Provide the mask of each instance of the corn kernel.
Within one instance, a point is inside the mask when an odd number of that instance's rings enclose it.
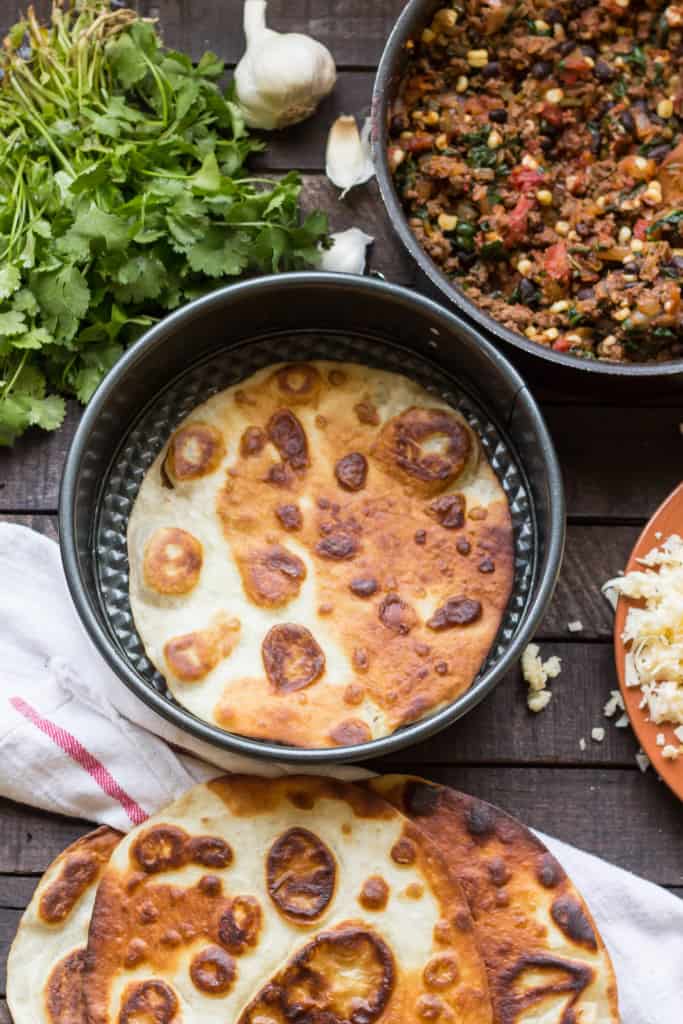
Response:
[[[458,218],[454,215],[450,215],[443,213],[438,216],[438,225],[442,231],[449,232],[454,231],[458,223]]]
[[[657,105],[657,113],[659,117],[666,119],[672,118],[673,112],[673,103],[671,99],[665,98],[660,101]]]
[[[642,196],[642,200],[650,205],[656,205],[662,202],[662,191],[661,184],[656,180],[652,180],[648,185]]]
[[[516,270],[523,276],[526,277],[533,270],[533,265],[531,261],[526,258],[523,258],[518,261]]]
[[[537,329],[532,325],[531,325],[525,329],[525,334],[528,338],[532,339],[536,337],[538,333]]]
[[[541,189],[536,192],[536,197],[541,204],[545,206],[549,206],[552,205],[553,199],[552,193],[546,189]]]
[[[631,310],[627,307],[624,307],[619,309],[612,314],[613,319],[619,322],[623,322],[624,320],[628,319],[631,314]]]
[[[439,123],[439,114],[435,111],[431,110],[425,115],[424,120],[426,124],[431,125],[435,125]]]
[[[389,164],[392,172],[396,171],[400,165],[404,162],[406,155],[405,151],[399,147],[391,147],[388,153]]]
[[[426,44],[431,44],[436,37],[436,33],[429,28],[425,28],[422,33],[422,42]]]
[[[567,221],[560,220],[555,223],[554,229],[558,235],[565,236],[569,233],[570,225]]]
[[[529,154],[525,154],[523,157],[521,162],[523,166],[533,170],[538,168],[538,162]]]
[[[552,304],[550,308],[550,313],[561,313],[566,311],[569,307],[569,302],[566,300],[559,300]]]
[[[503,141],[501,134],[495,129],[494,129],[488,134],[487,145],[490,149],[495,149],[500,147]]]
[[[545,99],[552,104],[559,104],[564,97],[564,91],[560,88],[553,88],[548,91],[545,95]]]
[[[623,9],[627,9],[630,5],[630,0],[615,0],[617,6]]]
[[[469,81],[467,77],[463,75],[460,75],[457,80],[456,85],[456,93],[462,93],[466,91],[469,85]]]
[[[545,340],[552,341],[556,340],[559,336],[559,331],[556,327],[550,327],[544,333]]]
[[[577,333],[570,333],[565,336],[567,341],[573,344],[581,344],[582,340],[581,336]]]
[[[543,32],[550,31],[550,25],[545,21],[541,19],[536,19],[534,22],[534,28],[539,32]]]
[[[488,63],[489,59],[488,51],[484,49],[469,50],[466,56],[467,62],[471,67],[478,68],[483,68]]]
[[[596,205],[600,211],[604,211],[607,205],[607,197],[601,196],[596,199]]]
[[[454,9],[444,8],[436,12],[433,21],[443,29],[451,29],[456,25],[458,18],[458,14]]]
[[[645,247],[645,244],[643,240],[637,238],[631,239],[630,247],[632,252],[639,253],[643,251]]]
[[[405,141],[412,139],[414,136],[414,132],[410,131],[403,131],[400,135],[401,140],[407,140]]]
[[[448,147],[449,143],[448,136],[444,133],[440,133],[437,137],[435,141],[436,148],[440,150],[444,150]]]
[[[620,244],[624,245],[629,242],[632,236],[632,230],[627,226],[622,226],[619,232],[618,239]]]

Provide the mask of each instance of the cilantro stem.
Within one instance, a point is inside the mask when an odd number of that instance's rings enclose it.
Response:
[[[27,348],[23,353],[16,370],[11,378],[4,388],[2,397],[4,401],[8,397],[21,373],[28,357],[29,350]]]
[[[52,135],[40,116],[33,106],[30,100],[24,92],[17,78],[13,76],[11,81],[13,89],[19,96],[22,104],[25,108],[30,121],[44,138],[55,155],[64,168],[71,176],[75,176],[75,171],[67,159],[54,142]]]

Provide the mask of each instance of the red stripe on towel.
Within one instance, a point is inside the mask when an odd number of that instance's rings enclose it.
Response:
[[[13,696],[10,701],[14,708],[47,736],[90,775],[105,793],[120,804],[134,826],[143,822],[149,817],[136,801],[130,797],[111,775],[104,765],[81,744],[71,733],[40,715],[34,708],[21,698]]]

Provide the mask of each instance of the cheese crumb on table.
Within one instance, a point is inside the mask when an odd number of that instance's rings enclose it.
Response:
[[[628,716],[625,712],[615,723],[616,728],[625,728],[629,726],[629,720]]]
[[[624,711],[624,703],[620,691],[616,690],[612,690],[610,693],[610,697],[604,706],[604,714],[606,718],[611,718],[615,715],[617,710]]]
[[[581,751],[585,751],[587,746],[585,738],[583,738],[583,737],[579,739],[579,746],[581,750]]]
[[[635,758],[639,768],[641,772],[645,773],[648,769],[651,763],[649,758],[642,749],[636,753]]]
[[[573,633],[575,632],[579,632],[583,631],[583,623],[579,620],[574,620],[576,621],[569,622],[567,626],[568,630]]]
[[[604,741],[605,737],[605,729],[602,727],[594,727],[591,732],[591,737],[593,741],[600,743]]]
[[[665,737],[663,733],[658,733],[656,737],[656,745],[660,747],[664,747],[666,742]]]
[[[528,709],[536,713],[543,710],[549,703],[552,698],[552,694],[546,687],[548,680],[557,678],[561,671],[561,659],[556,656],[552,656],[544,662],[540,656],[540,647],[536,644],[531,642],[524,650],[521,661],[522,675],[528,686],[527,703]]]

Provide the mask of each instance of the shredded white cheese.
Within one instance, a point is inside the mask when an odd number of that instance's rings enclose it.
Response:
[[[662,757],[667,760],[671,760],[674,761],[678,759],[682,748],[676,747],[669,744],[664,747],[662,751]]]
[[[624,703],[619,690],[612,690],[610,693],[610,697],[604,706],[604,716],[612,719],[618,710],[624,711]]]
[[[639,560],[643,568],[609,581],[605,586],[629,598],[643,601],[644,607],[631,607],[628,612],[622,638],[627,648],[625,677],[627,686],[639,686],[643,694],[643,704],[654,724],[671,723],[683,726],[683,539],[675,533]]]
[[[629,726],[629,720],[628,716],[625,712],[615,723],[615,728],[625,728]]]
[[[546,687],[548,680],[556,678],[561,673],[561,659],[555,655],[543,662],[540,656],[540,649],[537,644],[533,643],[527,646],[523,653],[521,663],[523,677],[528,686],[527,703],[528,709],[536,713],[543,710],[551,702],[552,694]]]
[[[592,740],[599,743],[603,742],[605,738],[605,729],[601,727],[596,727],[592,729],[591,736]]]
[[[665,738],[664,733],[658,733],[656,737],[656,745],[660,747],[664,747],[666,742]]]
[[[579,746],[581,751],[585,751],[587,746],[585,738],[584,739],[583,737],[579,739]]]

